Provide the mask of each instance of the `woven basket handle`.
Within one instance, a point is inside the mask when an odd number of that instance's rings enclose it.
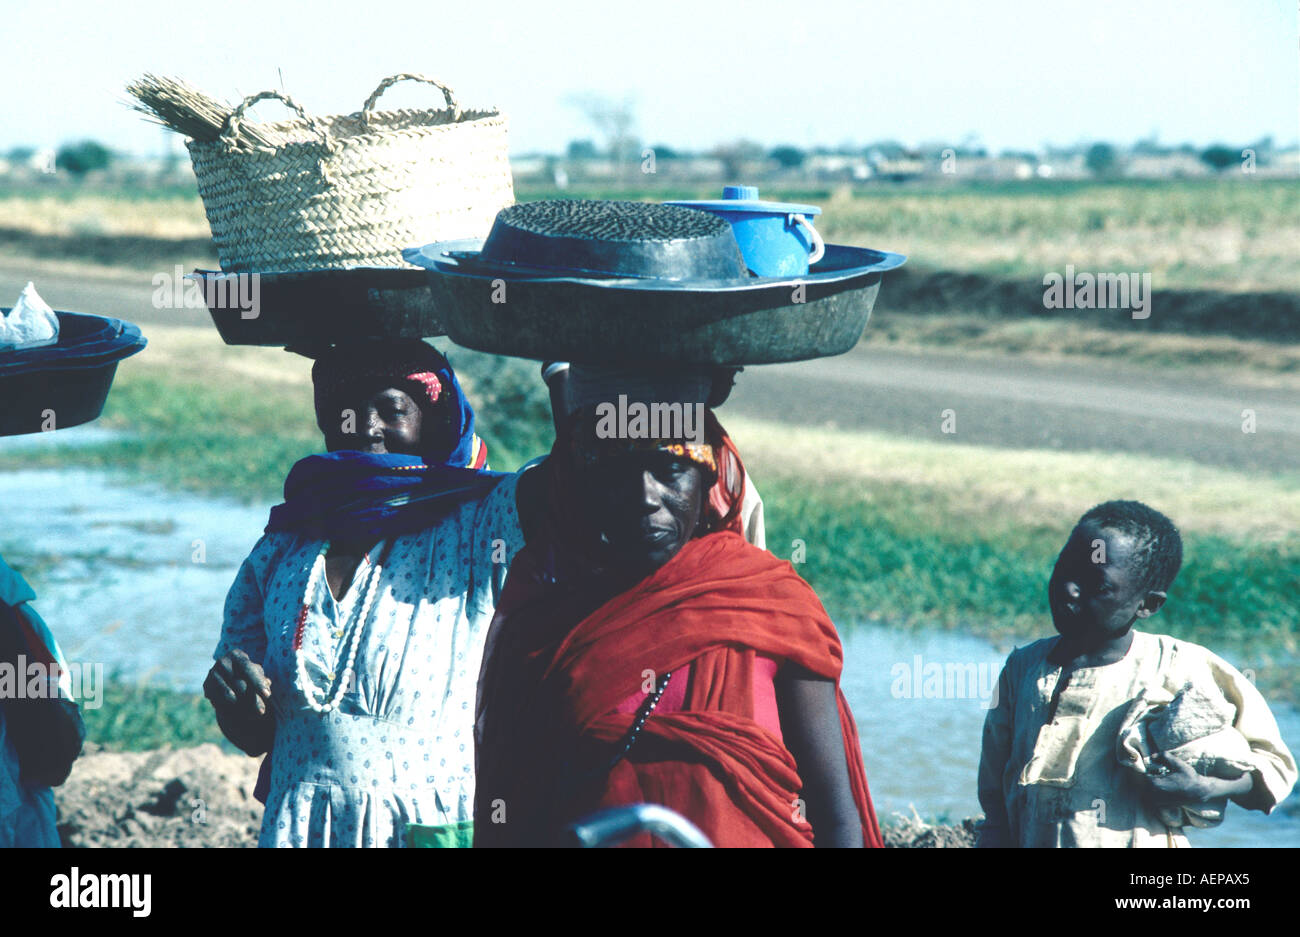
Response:
[[[430,77],[415,73],[401,73],[384,79],[364,103],[361,114],[361,120],[364,130],[370,130],[369,119],[375,105],[382,94],[395,83],[405,80],[414,80],[433,85],[443,92],[447,107],[453,112],[453,121],[459,121],[461,116],[461,109],[456,101],[452,90],[444,84]]]
[[[241,124],[246,110],[254,104],[266,99],[276,99],[297,113],[311,129],[319,135],[326,148],[332,152],[336,149],[335,143],[325,126],[315,118],[307,114],[304,109],[286,94],[272,90],[262,92],[245,98],[228,117],[219,139],[227,148],[234,148],[237,144]]]

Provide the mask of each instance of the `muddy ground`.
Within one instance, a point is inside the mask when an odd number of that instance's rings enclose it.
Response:
[[[66,784],[56,790],[60,834],[65,848],[99,847],[250,847],[256,844],[263,808],[252,796],[257,773],[258,760],[227,752],[211,743],[191,748],[142,752],[106,752],[89,745]],[[956,826],[933,826],[914,820],[884,827],[887,847],[964,847],[974,845],[974,829],[972,820]]]
[[[258,765],[257,759],[225,752],[212,743],[191,748],[142,752],[103,752],[89,745],[66,783],[54,792],[59,811],[59,831],[64,847],[246,847],[255,845],[263,808],[252,796]]]

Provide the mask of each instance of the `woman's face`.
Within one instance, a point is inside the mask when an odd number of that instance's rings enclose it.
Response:
[[[621,564],[630,572],[647,575],[667,563],[693,536],[699,523],[706,496],[708,478],[695,462],[666,452],[646,451],[604,456],[581,470],[581,489],[588,494],[592,520]]]
[[[326,426],[338,428],[325,432],[328,451],[355,450],[375,454],[421,455],[423,414],[419,405],[403,390],[393,387],[379,388],[361,388],[341,395],[340,413],[331,420],[322,421]]]

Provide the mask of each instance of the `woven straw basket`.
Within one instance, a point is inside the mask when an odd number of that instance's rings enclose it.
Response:
[[[462,110],[448,87],[422,75],[398,74],[382,81],[357,114],[320,118],[310,117],[289,96],[270,91],[247,97],[230,115],[217,141],[188,141],[192,162],[223,272],[266,272],[402,266],[401,248],[442,240],[486,237],[499,209],[515,202],[507,150],[507,121],[498,110]],[[393,83],[408,79],[427,82],[443,91],[446,109],[375,112],[376,101]],[[249,106],[267,98],[277,98],[301,117],[258,127],[286,141],[274,147],[255,146],[239,139],[239,127]]]

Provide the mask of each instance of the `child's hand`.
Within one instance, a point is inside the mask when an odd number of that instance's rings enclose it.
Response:
[[[6,727],[17,752],[21,782],[30,787],[56,787],[66,781],[81,750],[85,736],[85,729],[77,703],[61,698],[10,701],[5,708]]]
[[[1191,766],[1175,757],[1160,752],[1151,759],[1151,770],[1144,776],[1147,784],[1147,798],[1155,807],[1173,807],[1194,805],[1212,799],[1202,782],[1206,779],[1194,772]]]
[[[1155,807],[1175,807],[1195,805],[1226,797],[1236,796],[1249,791],[1254,781],[1247,773],[1235,779],[1225,779],[1202,776],[1195,772],[1190,765],[1174,756],[1162,753],[1152,757],[1153,772],[1144,775],[1147,785],[1147,798]],[[1162,768],[1165,773],[1158,773]]]

